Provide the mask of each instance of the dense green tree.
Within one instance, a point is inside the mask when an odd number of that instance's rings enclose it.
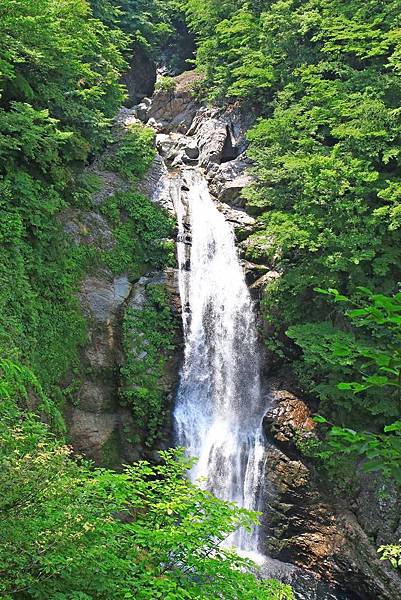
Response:
[[[89,195],[90,188],[79,173],[89,154],[99,149],[109,137],[110,121],[124,98],[124,92],[119,82],[121,72],[125,65],[121,52],[126,48],[127,40],[121,31],[108,29],[101,21],[93,19],[88,3],[84,0],[65,0],[58,2],[51,0],[5,0],[0,7],[0,236],[2,246],[0,265],[0,354],[22,356],[27,363],[32,365],[45,385],[59,383],[77,356],[77,345],[84,340],[84,323],[77,306],[74,292],[85,262],[82,252],[69,244],[57,219],[62,209]]]

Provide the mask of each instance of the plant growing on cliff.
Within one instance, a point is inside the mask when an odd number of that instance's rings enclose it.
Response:
[[[381,556],[380,555],[380,560],[389,561],[394,568],[401,568],[401,545],[383,545],[379,547],[378,552]]]
[[[146,298],[143,306],[128,309],[125,314],[123,326],[123,342],[126,359],[125,365],[122,369],[123,381],[122,397],[131,409],[136,429],[136,442],[140,441],[145,442],[147,446],[152,446],[163,422],[166,413],[164,381],[166,377],[166,363],[174,350],[175,326],[170,304],[170,299],[164,286],[153,284],[146,287]]]
[[[353,324],[358,334],[344,334],[341,328],[332,326],[330,333],[330,343],[327,347],[328,377],[332,378],[332,369],[339,368],[351,376],[358,372],[358,379],[337,383],[334,406],[330,402],[332,386],[326,386],[323,380],[316,390],[323,388],[327,400],[320,408],[326,415],[315,418],[320,424],[330,425],[328,418],[334,419],[337,423],[329,428],[320,458],[335,465],[348,457],[353,459],[364,458],[362,468],[369,473],[377,471],[401,484],[401,409],[400,405],[401,389],[401,294],[386,296],[382,294],[373,294],[369,289],[359,289],[360,295],[359,301],[351,300],[336,290],[319,291],[330,296],[335,302],[345,305],[345,315]],[[316,329],[312,326],[305,325],[291,328],[288,333],[304,350],[306,362],[316,369],[316,361],[323,358],[320,350],[321,338],[316,344]],[[343,425],[355,415],[355,403],[358,407],[358,421],[353,428]],[[385,421],[389,416],[396,420],[385,426]],[[376,416],[372,427],[371,415]]]
[[[169,93],[173,93],[175,90],[177,84],[176,81],[174,77],[167,76],[163,76],[158,78],[156,85],[156,89],[157,91],[161,91]]]
[[[107,217],[113,229],[116,245],[112,250],[104,253],[102,258],[107,266],[115,273],[128,272],[132,279],[140,276],[147,270],[162,269],[167,265],[173,266],[175,262],[174,250],[169,242],[173,234],[173,220],[168,213],[154,203],[145,196],[134,191],[116,194],[105,201],[100,208],[103,215]]]
[[[117,143],[115,148],[107,156],[104,160],[104,164],[105,168],[119,173],[131,182],[138,181],[144,177],[156,155],[156,150],[154,146],[154,131],[150,128],[145,127],[140,124],[134,124],[129,127],[122,140]]]
[[[103,23],[93,18],[86,0],[4,0],[0,6],[0,268],[0,357],[13,357],[32,367],[45,389],[61,396],[59,385],[79,359],[79,346],[85,339],[85,324],[75,295],[88,258],[85,252],[71,244],[64,232],[58,216],[62,211],[87,197],[88,188],[77,171],[82,168],[90,153],[98,151],[109,137],[109,123],[125,96],[118,79],[126,64],[122,54],[129,40],[119,30],[108,30]]]
[[[248,155],[254,162],[254,183],[245,193],[249,209],[258,217],[258,229],[246,243],[247,259],[274,265],[281,276],[264,289],[262,301],[263,313],[269,324],[269,346],[279,364],[294,365],[298,382],[302,390],[320,400],[320,411],[334,422],[356,431],[369,430],[373,419],[381,435],[385,426],[399,418],[398,390],[392,385],[372,386],[373,382],[388,382],[389,373],[380,372],[364,352],[372,354],[377,346],[385,351],[387,330],[374,333],[372,324],[364,328],[345,317],[340,303],[329,303],[324,296],[314,293],[314,288],[336,288],[356,302],[360,301],[360,287],[369,287],[377,295],[395,296],[401,276],[400,182],[401,175],[399,147],[401,139],[400,98],[399,2],[375,2],[326,0],[250,1],[184,0],[189,23],[199,40],[198,67],[205,75],[205,93],[223,102],[236,95],[249,102],[260,116],[249,133]],[[352,387],[338,389],[337,383],[354,382],[363,387],[356,396]],[[345,346],[350,350],[341,354],[339,348]]]

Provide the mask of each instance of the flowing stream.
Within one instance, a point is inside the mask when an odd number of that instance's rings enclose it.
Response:
[[[199,458],[190,475],[193,481],[197,481],[222,499],[236,502],[242,507],[254,510],[261,509],[261,491],[263,484],[265,445],[262,428],[264,410],[261,393],[260,367],[254,309],[237,253],[232,227],[218,210],[209,193],[207,183],[199,171],[188,169],[173,181],[173,195],[178,221],[178,250],[179,274],[185,341],[185,357],[181,375],[174,416],[177,443],[187,448],[188,454]],[[256,556],[260,550],[258,526],[251,534],[241,530],[230,538],[229,544]],[[183,183],[187,190],[182,192]]]

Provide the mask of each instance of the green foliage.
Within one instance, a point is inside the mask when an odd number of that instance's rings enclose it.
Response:
[[[363,457],[362,468],[367,472],[379,472],[401,484],[401,405],[401,364],[399,352],[401,337],[401,294],[390,297],[380,294],[375,294],[364,288],[359,290],[361,296],[359,302],[351,301],[336,290],[318,290],[347,307],[345,314],[357,329],[354,334],[346,333],[332,326],[326,333],[305,325],[292,328],[289,334],[304,350],[305,363],[321,377],[330,380],[331,386],[322,386],[328,401],[322,403],[319,410],[326,416],[316,416],[315,421],[326,426],[330,425],[323,445],[316,454],[325,464],[334,469],[341,463],[347,462],[351,465]],[[333,393],[333,378],[341,372],[352,376],[357,375],[357,379],[337,383],[337,393]],[[387,416],[398,419],[388,425],[384,425]],[[359,431],[344,425],[353,420]],[[324,367],[318,370],[317,361],[325,361]],[[329,417],[342,426],[329,423]],[[322,391],[316,386],[316,392]],[[361,432],[361,426],[367,428]],[[375,418],[372,423],[372,414]]]
[[[399,25],[398,1],[382,4],[371,1],[308,0],[248,1],[186,0],[189,22],[199,39],[198,66],[205,74],[205,85],[211,97],[221,99],[238,96],[253,103],[261,116],[249,134],[249,156],[253,161],[255,182],[245,193],[249,207],[258,218],[258,229],[247,242],[247,258],[275,266],[281,276],[267,286],[261,303],[273,335],[267,342],[280,360],[292,363],[302,390],[320,401],[319,412],[335,424],[322,447],[326,461],[353,465],[364,457],[365,469],[376,469],[399,480],[400,436],[396,428],[400,418],[400,296],[396,293],[401,279],[400,197],[401,171],[399,148],[401,141],[400,101],[401,97]],[[315,288],[331,289],[334,303],[325,295],[314,293]]]
[[[367,286],[381,293],[392,293],[400,277],[400,242],[397,215],[399,164],[395,148],[401,132],[396,106],[400,91],[399,75],[388,39],[398,24],[390,3],[378,10],[370,10],[363,2],[342,3],[331,1],[317,3],[277,2],[260,15],[260,19],[271,26],[271,31],[265,30],[265,44],[275,65],[276,81],[273,100],[265,108],[266,114],[250,132],[250,155],[255,161],[256,184],[247,193],[249,206],[260,216],[260,230],[254,238],[254,247],[258,248],[264,239],[270,240],[268,258],[274,257],[282,276],[274,288],[267,291],[266,304],[289,325],[335,318],[321,298],[313,294],[314,287],[336,288],[353,297],[359,286]]]
[[[226,536],[240,526],[251,528],[257,520],[257,515],[216,499],[210,494],[191,484],[185,475],[190,463],[179,450],[162,453],[163,463],[155,466],[143,461],[128,468],[122,473],[101,469],[93,470],[89,464],[74,461],[69,448],[59,443],[31,411],[22,413],[18,405],[21,398],[29,396],[32,377],[24,368],[10,364],[2,372],[0,414],[0,533],[2,541],[0,549],[1,578],[0,593],[3,598],[42,599],[52,598],[143,599],[164,597],[176,600],[187,598],[214,599],[217,593],[226,599],[258,598],[268,600],[292,600],[291,589],[276,582],[260,582],[248,570],[250,563],[220,545]]]
[[[258,17],[251,10],[246,2],[227,2],[219,3],[212,1],[200,3],[196,0],[188,0],[185,4],[190,24],[199,37],[199,45],[197,57],[198,68],[205,73],[205,80],[203,86],[205,93],[212,99],[237,97],[255,99],[266,96],[271,88],[274,79],[274,75],[271,62],[261,48],[261,41],[263,34]]]
[[[84,0],[66,0],[60,3],[49,0],[5,0],[0,7],[0,239],[2,247],[0,259],[0,357],[10,356],[31,366],[46,391],[53,390],[78,361],[80,344],[85,340],[85,324],[75,296],[79,281],[90,258],[87,251],[71,245],[64,233],[57,215],[66,207],[87,201],[92,186],[77,172],[91,152],[98,150],[108,138],[110,120],[123,100],[124,94],[119,82],[121,71],[125,66],[122,54],[128,41],[121,31],[107,29],[103,23],[92,18],[88,3]]]
[[[179,1],[175,0],[90,0],[95,15],[110,26],[122,30],[128,34],[135,44],[139,44],[146,49],[149,54],[153,55],[162,47],[166,47],[173,33],[173,20],[180,12]]]
[[[164,77],[159,77],[155,86],[157,91],[170,92],[174,92],[176,87],[176,81],[174,77],[166,76],[162,76]]]
[[[174,349],[175,325],[171,310],[169,297],[164,285],[153,284],[146,287],[146,298],[143,306],[129,308],[125,315],[123,326],[123,342],[126,358],[126,365],[122,368],[123,382],[122,399],[130,406],[137,429],[133,434],[136,442],[140,441],[145,442],[147,446],[152,447],[157,436],[160,432],[160,426],[164,421],[167,408],[165,387],[163,382],[167,376],[166,365]]]
[[[1,426],[7,428],[9,423],[15,421],[21,414],[25,412],[29,413],[35,410],[41,414],[49,423],[54,431],[62,435],[65,431],[64,421],[58,409],[55,405],[45,394],[37,378],[32,371],[25,366],[8,359],[0,359],[0,395],[1,399],[0,410],[0,416]]]
[[[146,270],[153,269],[161,270],[167,265],[175,265],[174,253],[169,240],[173,233],[173,219],[159,207],[150,201],[146,196],[133,192],[119,193],[106,200],[101,207],[101,211],[110,221],[114,229],[114,235],[116,239],[116,246],[110,251],[103,254],[103,259],[106,265],[115,273],[127,272],[133,280],[142,275]]]
[[[111,170],[119,173],[131,182],[134,182],[142,178],[146,173],[156,155],[156,151],[154,147],[154,131],[139,124],[133,124],[113,151],[104,161],[104,167]]]
[[[273,261],[282,276],[267,289],[264,306],[272,321],[279,321],[277,339],[283,342],[282,329],[308,322],[324,322],[333,317],[323,299],[312,293],[315,287],[336,288],[352,296],[359,286],[368,286],[379,293],[392,293],[400,277],[400,258],[399,195],[401,177],[398,147],[401,141],[399,104],[401,89],[397,1],[378,6],[375,2],[324,0],[244,1],[186,0],[185,4],[190,25],[199,39],[198,66],[205,74],[205,87],[212,97],[222,100],[239,97],[251,103],[263,115],[249,134],[249,156],[253,159],[256,182],[246,193],[248,205],[259,218],[259,229],[251,238],[248,249],[248,259]]]
[[[378,551],[381,555],[380,560],[388,560],[394,568],[401,567],[401,545],[383,545],[379,547]]]
[[[117,26],[117,20],[110,29],[102,22],[93,18],[87,0],[67,0],[63,2],[8,0],[0,6],[0,241],[2,248],[0,259],[0,357],[10,356],[31,366],[45,390],[58,397],[61,406],[64,396],[69,394],[71,373],[79,369],[79,349],[86,339],[86,326],[76,296],[82,275],[101,258],[89,247],[77,247],[64,233],[60,213],[71,206],[86,210],[91,207],[91,196],[98,186],[96,178],[81,174],[88,155],[99,151],[110,138],[111,119],[124,98],[119,76],[126,65],[122,55],[127,49],[129,40]],[[144,198],[133,192],[115,199],[117,220],[113,223],[117,241],[114,251],[105,254],[104,261],[116,272],[132,272],[134,278],[148,265],[158,268],[165,264],[165,239],[171,230],[170,221]],[[113,147],[114,167],[132,182],[143,177],[155,154],[152,131],[134,125],[125,138]],[[106,19],[106,12],[112,6],[103,2],[105,13],[97,12]]]
[[[62,129],[72,135],[70,142],[63,150],[63,156],[80,157],[89,150],[91,144],[99,144],[107,132],[108,119],[113,116],[123,98],[123,91],[119,83],[120,73],[125,64],[119,51],[125,47],[127,40],[120,31],[107,29],[104,24],[91,18],[90,9],[86,0],[67,0],[56,3],[50,0],[5,0],[0,7],[0,62],[1,66],[0,85],[2,92],[1,107],[7,111],[11,101],[15,108],[28,102],[36,110],[49,111],[50,116],[59,120]]]

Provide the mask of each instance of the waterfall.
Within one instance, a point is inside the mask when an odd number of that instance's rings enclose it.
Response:
[[[263,408],[260,377],[260,367],[254,309],[237,253],[232,227],[217,208],[209,193],[207,183],[199,171],[187,169],[183,175],[188,192],[181,193],[181,179],[176,177],[173,196],[178,220],[178,261],[185,341],[185,357],[181,374],[174,415],[177,444],[185,447],[189,455],[199,458],[190,475],[193,481],[204,480],[208,489],[221,499],[232,501],[245,509],[260,510],[260,493],[263,486],[264,458],[264,440],[262,428]],[[242,530],[233,535],[228,542],[243,551],[257,553],[259,549],[259,526],[250,534]],[[185,219],[188,213],[191,237]]]

